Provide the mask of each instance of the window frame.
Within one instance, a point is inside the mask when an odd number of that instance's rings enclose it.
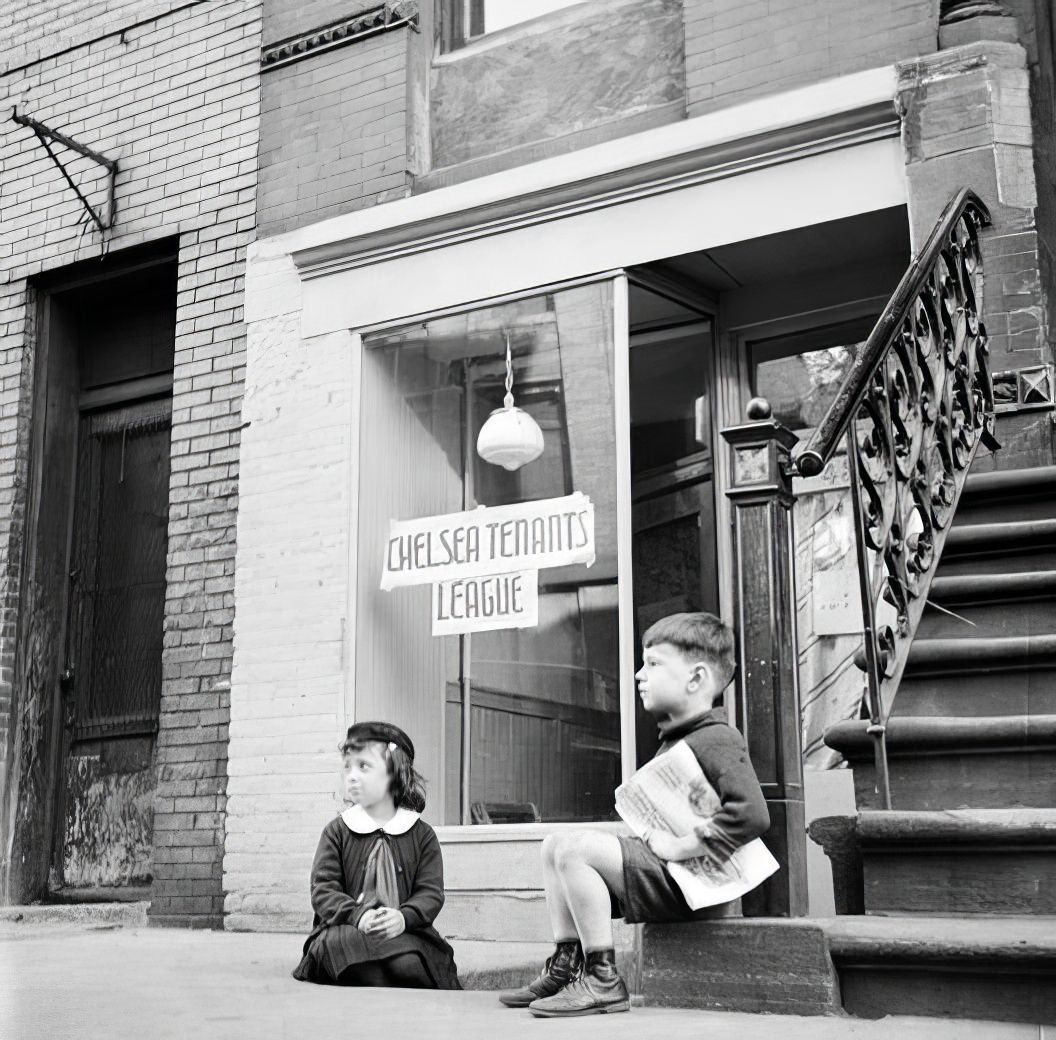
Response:
[[[369,337],[416,324],[592,284],[610,283],[612,287],[614,375],[613,418],[615,428],[618,640],[620,749],[620,782],[625,782],[637,769],[635,710],[637,695],[635,679],[634,604],[632,580],[633,494],[631,477],[629,356],[630,346],[629,311],[629,283],[632,277],[626,269],[612,269],[574,278],[542,284],[491,297],[473,299],[442,308],[401,315],[350,330],[354,338],[356,383],[362,393],[361,373],[367,352],[375,348],[366,345]],[[483,828],[466,820],[451,824],[438,824],[443,831],[492,832],[498,827],[524,831],[533,828],[547,834],[554,826],[583,826],[583,823],[564,824],[555,822],[500,824]],[[441,765],[436,796],[438,804],[445,805],[448,798],[444,792],[446,740],[442,738],[439,750]],[[355,580],[349,584],[350,618],[357,618],[360,607]],[[354,515],[358,514],[361,475],[357,467],[357,478],[349,501]],[[359,452],[362,434],[358,407],[352,450]],[[350,659],[354,686],[359,647],[355,645]],[[464,787],[469,760],[464,754],[460,767]],[[356,571],[363,564],[356,556]]]
[[[571,7],[581,4],[585,0],[565,0],[561,6],[537,15],[533,15],[495,30],[488,31],[484,25],[485,6],[486,0],[437,0],[437,10],[439,25],[439,54],[449,55],[481,40],[518,27],[535,20],[555,15]],[[474,31],[478,26],[480,31]]]

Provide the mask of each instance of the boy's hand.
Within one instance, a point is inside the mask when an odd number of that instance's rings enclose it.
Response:
[[[384,939],[392,939],[403,933],[406,927],[405,918],[399,910],[383,907],[375,910],[364,916],[361,922],[361,929],[364,933],[373,937]]]
[[[678,861],[689,858],[693,851],[687,848],[687,839],[678,838],[662,831],[653,830],[647,832],[643,839],[652,852],[660,859],[666,861]],[[695,848],[698,842],[694,834],[689,836]]]

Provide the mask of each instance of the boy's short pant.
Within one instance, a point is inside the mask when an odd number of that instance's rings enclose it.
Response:
[[[612,917],[621,917],[630,923],[658,923],[689,920],[714,916],[714,911],[693,911],[686,902],[678,886],[667,870],[664,862],[655,855],[641,839],[633,836],[621,835],[619,839],[623,863],[624,898],[611,894]]]

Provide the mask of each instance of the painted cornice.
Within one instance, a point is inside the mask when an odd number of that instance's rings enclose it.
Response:
[[[353,16],[265,46],[261,49],[261,71],[267,72],[319,54],[358,42],[366,38],[407,26],[417,31],[418,13],[417,3],[406,0],[391,0],[381,5]]]

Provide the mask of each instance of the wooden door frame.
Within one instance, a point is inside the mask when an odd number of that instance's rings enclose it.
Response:
[[[36,796],[28,812],[17,813],[12,822],[10,865],[5,880],[6,898],[15,903],[45,897],[53,861],[64,738],[64,701],[61,686],[62,663],[54,659],[65,650],[69,584],[61,579],[68,574],[77,444],[77,372],[74,342],[69,336],[64,341],[57,335],[53,292],[30,290],[29,309],[36,319],[33,325],[34,354],[32,404],[27,465],[26,514],[23,531],[12,706],[12,721],[17,730],[9,769],[17,802]],[[56,542],[65,546],[65,554],[53,580],[56,590],[37,587],[45,514],[55,507],[48,501],[46,454],[59,438],[68,466],[65,478],[59,477]],[[53,661],[44,669],[43,691],[28,690],[28,660],[35,631],[34,618],[40,604],[52,596],[58,601],[52,605],[57,627],[49,650]],[[35,694],[42,700],[39,708],[45,733],[37,738],[37,751],[23,746],[20,718],[26,710],[26,700]],[[43,761],[43,783],[40,791],[26,790],[30,757],[39,752]]]

